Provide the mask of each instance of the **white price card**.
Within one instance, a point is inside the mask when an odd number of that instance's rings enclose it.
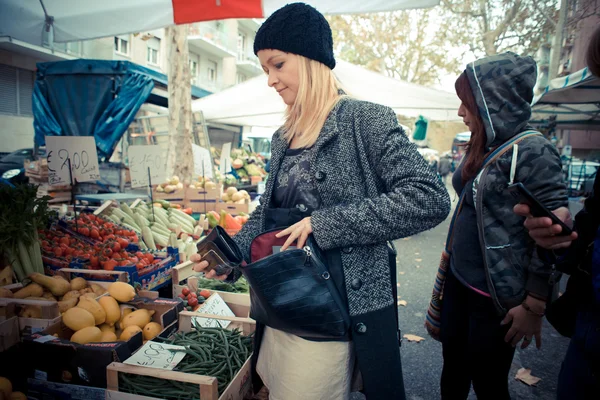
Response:
[[[166,180],[167,156],[161,147],[156,145],[135,145],[128,147],[128,156],[131,179],[131,187],[141,187],[148,186],[149,182],[148,168],[150,171],[150,176],[152,184],[156,185]]]
[[[213,177],[212,165],[211,160],[211,155],[209,150],[198,145],[192,144],[193,157],[194,161],[194,170],[195,174],[201,177],[203,176],[209,178]]]
[[[230,173],[232,168],[231,167],[231,147],[232,147],[231,143],[225,143],[222,148],[220,160],[220,170],[221,174],[225,175]]]
[[[78,182],[95,181],[100,179],[98,160],[95,139],[92,137],[87,137],[71,136],[67,137],[61,136],[46,136],[46,147],[48,167],[49,185],[66,185],[73,184],[75,180]],[[69,171],[69,163],[70,161],[73,181],[71,181]]]
[[[235,317],[235,315],[219,294],[215,293],[206,300],[206,302],[196,311],[205,314],[218,315],[231,317]],[[194,317],[194,320],[202,327],[208,328],[217,327],[227,328],[232,321],[220,320],[201,317]]]
[[[184,358],[186,354],[184,346],[179,346],[149,341],[148,340],[140,349],[124,362],[126,364],[169,370],[173,370],[178,364]]]

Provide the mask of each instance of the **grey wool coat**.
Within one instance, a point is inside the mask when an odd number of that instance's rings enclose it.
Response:
[[[412,235],[433,228],[446,218],[450,209],[450,199],[447,191],[402,130],[392,109],[387,107],[343,96],[327,118],[312,153],[311,169],[322,203],[321,208],[313,213],[311,218],[314,238],[322,250],[340,249],[346,289],[353,330],[352,336],[368,399],[399,399],[404,397],[398,345],[397,312],[395,293],[396,271],[391,269],[387,242]],[[251,241],[265,229],[264,211],[271,203],[276,177],[288,146],[281,128],[272,138],[271,172],[261,202],[244,227],[234,238],[248,259]],[[391,351],[393,356],[386,365],[385,361]]]

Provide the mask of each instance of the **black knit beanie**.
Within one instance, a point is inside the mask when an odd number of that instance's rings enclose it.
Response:
[[[320,62],[333,69],[336,63],[334,58],[332,32],[327,20],[313,7],[303,3],[291,3],[273,13],[262,25],[257,32],[254,43],[254,53],[264,49],[274,49],[303,56]]]

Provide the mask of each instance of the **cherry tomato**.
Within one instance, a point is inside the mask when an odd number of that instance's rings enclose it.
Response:
[[[57,257],[62,257],[64,253],[62,248],[58,247],[54,249],[54,255]]]
[[[190,292],[189,288],[186,287],[182,289],[182,296],[183,294],[186,298],[190,293]]]
[[[62,245],[63,244],[69,245],[70,243],[69,238],[67,237],[63,237],[62,238],[61,237],[59,241]]]

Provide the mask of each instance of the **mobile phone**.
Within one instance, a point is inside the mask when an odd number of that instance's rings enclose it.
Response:
[[[546,217],[551,219],[553,224],[559,225],[562,227],[562,231],[557,235],[564,236],[571,235],[572,229],[565,224],[553,213],[544,206],[521,182],[508,186],[508,190],[512,197],[516,199],[520,203],[527,204],[530,208],[531,214],[535,217]]]

